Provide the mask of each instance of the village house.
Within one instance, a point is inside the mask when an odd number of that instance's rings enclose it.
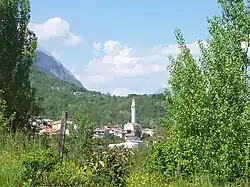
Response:
[[[109,132],[108,130],[109,134],[111,134],[120,138],[123,138],[123,129],[119,126],[111,126],[107,128],[109,128]]]
[[[155,133],[154,129],[146,128],[144,129],[142,129],[142,133],[147,134],[150,136],[153,136],[154,132]]]
[[[114,125],[116,126],[104,126],[98,127],[94,130],[94,134],[93,138],[105,138],[106,133],[107,134],[111,134],[118,137],[122,138],[123,136],[123,129],[118,125]]]
[[[126,141],[140,141],[140,137],[136,136],[135,133],[136,132],[133,132],[125,134],[124,139]]]
[[[105,127],[107,126],[100,126],[102,127],[98,127],[94,130],[94,134],[93,138],[105,138],[105,134],[109,132],[107,128]]]
[[[41,130],[40,130],[39,134],[46,134],[53,135],[58,133],[59,132],[60,132],[61,125],[61,121],[59,120],[57,121],[47,120],[47,122],[44,122],[39,125]],[[69,132],[68,127],[65,132],[66,135],[69,135]],[[71,122],[67,122],[68,125],[73,123]]]

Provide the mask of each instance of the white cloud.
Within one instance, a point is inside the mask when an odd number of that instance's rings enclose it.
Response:
[[[41,41],[56,40],[62,42],[67,45],[75,45],[80,43],[84,40],[81,38],[82,37],[71,32],[69,23],[65,20],[59,17],[49,18],[46,22],[40,24],[32,23],[29,24],[29,28],[35,32],[38,37],[39,40]]]
[[[94,50],[98,51],[102,49],[102,43],[98,42],[94,42],[93,45]]]
[[[87,88],[98,90],[105,92],[111,92],[119,95],[122,93],[132,93],[132,90],[141,93],[147,93],[156,91],[164,84],[166,84],[169,78],[169,73],[166,68],[169,64],[168,58],[169,54],[176,56],[179,52],[178,44],[165,45],[156,45],[151,48],[139,49],[135,47],[121,44],[119,41],[106,41],[101,49],[100,44],[94,43],[93,47],[101,50],[105,54],[100,57],[96,57],[89,62],[84,71],[84,76],[80,79]],[[198,56],[200,53],[198,42],[194,42],[188,45],[193,55]]]
[[[112,76],[104,75],[98,75],[92,74],[94,75],[85,76],[84,79],[87,80],[88,84],[87,82],[88,85],[92,85],[96,88],[95,89],[99,90],[99,86],[100,88],[101,86],[109,83],[112,82],[113,77]]]

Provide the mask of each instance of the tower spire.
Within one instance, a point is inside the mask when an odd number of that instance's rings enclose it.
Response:
[[[131,107],[131,123],[135,123],[136,114],[135,107],[135,100],[133,96]]]

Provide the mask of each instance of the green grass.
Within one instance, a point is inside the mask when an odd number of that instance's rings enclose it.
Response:
[[[17,185],[16,181],[18,181],[20,177],[20,165],[21,167],[19,156],[16,154],[12,152],[5,151],[1,151],[0,154],[0,186],[4,187],[13,186],[17,186],[16,183]]]
[[[22,155],[23,151],[20,145],[19,147],[16,142],[9,137],[5,137],[5,140],[2,139],[0,146],[0,186],[6,187],[9,186],[17,186],[17,181],[19,181],[20,177],[20,172],[21,168],[20,157]]]
[[[31,151],[41,146],[41,139],[36,139],[35,141],[31,141],[28,143],[27,139],[24,135],[20,134],[18,134],[14,136],[6,135],[1,135],[0,142],[0,187],[7,187],[18,186],[18,185],[21,180],[20,178],[21,176],[22,169],[23,169],[21,161],[22,161],[22,156]]]
[[[21,175],[23,168],[22,163],[22,157],[38,148],[42,147],[45,139],[37,138],[28,142],[26,137],[20,134],[14,137],[8,136],[1,136],[0,143],[0,187],[11,187],[17,186],[21,181]],[[194,177],[194,180],[190,181],[185,181],[178,179],[174,180],[174,182],[166,183],[164,177],[160,174],[153,173],[149,174],[146,170],[142,171],[142,167],[143,167],[140,163],[148,153],[147,151],[143,152],[143,150],[140,154],[136,154],[135,164],[133,169],[133,173],[128,180],[128,187],[202,187],[225,186],[229,187],[238,186],[245,186],[241,184],[232,184],[214,185],[209,177]],[[104,187],[107,185],[103,184],[101,185]]]

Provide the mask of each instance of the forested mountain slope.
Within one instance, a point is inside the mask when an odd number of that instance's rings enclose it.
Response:
[[[63,110],[67,110],[69,113],[69,117],[74,115],[75,113],[79,112],[84,115],[89,115],[92,120],[101,124],[102,125],[126,123],[130,121],[130,108],[132,97],[134,97],[136,101],[137,122],[145,126],[153,126],[159,123],[158,118],[165,115],[164,106],[164,94],[140,95],[130,95],[126,97],[111,96],[111,95],[98,92],[90,91],[57,79],[53,76],[47,75],[36,70],[34,70],[31,75],[31,80],[32,84],[37,90],[37,96],[43,97],[42,106],[44,108],[44,112],[43,116],[47,118],[56,119],[60,119],[60,115]]]

